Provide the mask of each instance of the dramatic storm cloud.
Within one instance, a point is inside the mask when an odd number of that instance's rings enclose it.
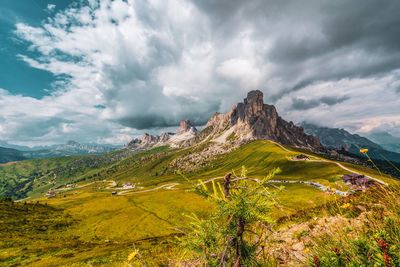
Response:
[[[9,40],[27,48],[15,54],[16,60],[23,61],[32,68],[48,71],[55,77],[46,95],[38,96],[17,93],[0,84],[0,140],[23,144],[36,144],[60,142],[70,139],[86,142],[90,141],[122,143],[145,131],[160,132],[166,127],[174,127],[184,118],[202,126],[215,111],[226,112],[231,106],[245,97],[247,91],[257,89],[263,90],[265,102],[276,105],[281,116],[299,123],[305,120],[327,126],[344,127],[353,132],[367,132],[384,129],[400,136],[400,1],[273,1],[257,0],[247,1],[225,0],[156,0],[144,1],[128,0],[76,1],[63,9],[57,9],[57,1],[48,1],[43,9],[49,17],[36,24],[17,20]]]

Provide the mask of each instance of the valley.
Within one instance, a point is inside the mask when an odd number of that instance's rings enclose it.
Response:
[[[164,169],[173,159],[189,153],[197,147],[180,149],[157,148],[129,156],[122,161],[106,167],[101,167],[91,171],[95,178],[78,182],[76,187],[61,187],[55,190],[56,195],[50,197],[44,196],[48,187],[35,187],[37,191],[27,194],[32,198],[26,201],[30,203],[16,202],[23,206],[52,207],[71,221],[67,226],[43,231],[33,230],[34,240],[29,240],[23,235],[18,238],[27,245],[19,246],[17,242],[12,246],[4,240],[1,249],[2,260],[9,263],[16,262],[40,266],[46,263],[68,264],[74,262],[80,262],[88,264],[102,264],[123,262],[133,249],[132,244],[142,251],[147,260],[152,259],[154,264],[161,264],[167,258],[174,258],[174,251],[180,249],[173,245],[174,235],[181,235],[180,229],[185,229],[188,221],[186,216],[195,213],[202,218],[210,212],[214,207],[197,195],[188,191],[192,185],[177,173],[166,171],[164,175],[156,175],[157,172],[162,173]],[[266,175],[272,168],[279,167],[282,171],[273,179],[303,183],[281,183],[271,181],[270,190],[282,184],[286,187],[279,197],[280,205],[274,211],[274,218],[288,217],[298,211],[334,201],[342,196],[321,190],[304,182],[314,182],[339,191],[347,191],[351,189],[340,181],[340,177],[351,170],[378,178],[380,174],[370,169],[364,169],[354,165],[334,162],[312,155],[310,161],[296,161],[290,160],[301,152],[295,148],[281,145],[268,141],[253,141],[238,148],[229,153],[220,155],[205,166],[183,174],[191,181],[208,180],[207,185],[211,185],[211,180],[218,180],[229,171],[239,172],[243,165],[248,167],[248,177],[259,179]],[[122,184],[129,181],[136,185],[135,189],[123,190]],[[388,177],[379,177],[384,181],[391,184],[398,182]],[[42,250],[33,249],[39,241]],[[162,252],[165,245],[170,253]],[[76,176],[74,180],[79,181],[82,176]],[[29,255],[24,258],[16,255]],[[41,223],[37,223],[37,227],[42,227]],[[68,244],[75,241],[74,246]],[[156,246],[150,245],[156,242]]]
[[[0,0],[0,267],[349,267],[400,267],[400,1],[310,1],[154,0]]]
[[[166,133],[159,136],[144,134],[141,139],[134,139],[121,149],[101,155],[73,156],[11,162],[0,165],[0,194],[3,198],[0,204],[0,219],[2,226],[0,240],[0,260],[7,265],[54,266],[86,265],[99,266],[118,266],[132,261],[137,265],[154,266],[180,264],[186,260],[184,250],[177,241],[191,230],[193,217],[206,219],[217,212],[215,203],[208,201],[193,189],[199,187],[214,191],[224,183],[227,172],[239,178],[244,172],[249,183],[259,184],[274,170],[274,177],[262,184],[268,194],[278,194],[268,215],[271,220],[269,226],[276,235],[308,220],[307,211],[322,220],[325,216],[335,216],[342,213],[341,206],[375,188],[395,187],[400,185],[399,181],[374,169],[333,158],[330,151],[323,146],[317,138],[305,134],[301,128],[285,121],[278,115],[274,107],[263,103],[263,94],[259,91],[251,91],[244,102],[234,106],[227,114],[215,113],[201,132],[185,119],[176,134]],[[282,258],[282,265],[297,260],[277,252],[267,251],[276,259]],[[345,182],[346,175],[364,182]],[[302,241],[296,247],[309,246]],[[308,259],[302,251],[301,260]],[[269,239],[264,242],[275,242]]]

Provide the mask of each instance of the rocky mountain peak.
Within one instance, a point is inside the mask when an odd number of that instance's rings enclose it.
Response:
[[[189,121],[191,120],[183,120],[180,122],[180,126],[176,134],[179,135],[189,132],[193,133],[193,134],[197,132],[197,130],[195,126]]]
[[[158,142],[160,138],[159,136],[154,136],[147,133],[146,133],[142,135],[141,139],[141,143],[144,144],[149,144]]]
[[[160,137],[160,141],[162,142],[166,142],[170,139],[171,135],[168,133],[164,132]]]
[[[263,108],[264,103],[263,102],[263,93],[259,90],[255,90],[248,92],[247,97],[247,98],[244,99],[244,104],[248,109],[250,112],[254,114],[262,110]]]
[[[313,136],[306,135],[301,127],[297,127],[293,122],[288,122],[279,117],[275,107],[272,105],[264,104],[263,97],[263,93],[259,90],[255,90],[249,92],[243,102],[232,107],[231,111],[226,114],[215,113],[205,127],[212,128],[212,134],[220,136],[216,140],[219,142],[223,142],[229,137],[235,136],[235,140],[258,140],[256,139],[276,141],[283,144],[290,145],[313,150],[321,150],[323,147],[318,139]]]

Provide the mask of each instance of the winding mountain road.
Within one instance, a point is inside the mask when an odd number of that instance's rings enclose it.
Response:
[[[326,162],[335,164],[339,167],[347,171],[357,174],[361,175],[365,175],[365,177],[372,179],[384,185],[388,185],[387,183],[375,177],[367,176],[369,175],[362,174],[354,170],[348,168],[342,165],[341,163],[333,161],[323,159],[319,158],[318,160],[308,160],[311,162]],[[292,151],[286,148],[282,145],[273,141],[269,141],[275,144],[284,150],[288,152],[292,152],[295,153],[295,151]],[[316,157],[304,153],[302,153],[310,157]],[[295,161],[294,159],[293,161]]]
[[[130,191],[130,190],[118,192],[117,196],[118,195],[123,195],[132,194],[148,192],[158,190],[164,188],[169,190],[176,189],[175,186],[180,185],[179,183],[172,183],[170,184],[166,184],[155,188],[139,191]]]

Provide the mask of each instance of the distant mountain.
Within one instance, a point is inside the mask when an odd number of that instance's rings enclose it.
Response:
[[[387,150],[400,153],[400,137],[395,137],[390,134],[386,132],[378,132],[376,133],[375,133],[368,135],[368,138],[380,145]]]
[[[368,155],[372,158],[383,160],[386,159],[393,161],[400,162],[400,154],[387,150],[378,144],[368,139],[357,134],[352,134],[347,131],[343,129],[334,128],[322,127],[312,124],[306,123],[302,123],[301,125],[306,133],[313,135],[320,139],[323,145],[328,148],[340,150],[344,150],[351,153],[358,155],[362,155],[359,150],[362,148],[368,148]]]
[[[78,156],[94,154],[101,154],[111,152],[115,150],[121,148],[119,147],[110,145],[88,144],[80,144],[74,141],[68,141],[67,144],[49,146],[43,149],[37,149],[33,148],[33,150],[24,151],[12,148],[4,147],[0,147],[0,163],[4,163],[14,161],[18,161],[27,159],[48,158],[64,156]]]
[[[43,149],[45,147],[39,147],[33,148],[26,146],[22,146],[18,145],[10,144],[8,142],[0,140],[0,147],[9,148],[18,150],[23,151],[27,151]]]
[[[124,146],[124,149],[137,150],[137,151],[146,149],[157,146],[169,144],[172,147],[177,147],[184,146],[186,141],[190,140],[195,137],[198,131],[194,125],[188,120],[183,120],[180,122],[180,126],[176,134],[174,133],[167,133],[165,132],[160,135],[151,135],[147,133],[143,134],[141,138],[136,138],[132,139],[129,143]]]
[[[18,161],[26,159],[26,158],[21,151],[15,149],[0,147],[0,163],[5,163],[14,161]]]
[[[106,145],[92,144],[81,144],[74,141],[68,141],[67,144],[57,145],[53,146],[50,148],[31,151],[24,151],[23,156],[27,158],[47,158],[63,156],[73,156],[95,154],[101,154],[111,152],[119,148],[115,146]]]

